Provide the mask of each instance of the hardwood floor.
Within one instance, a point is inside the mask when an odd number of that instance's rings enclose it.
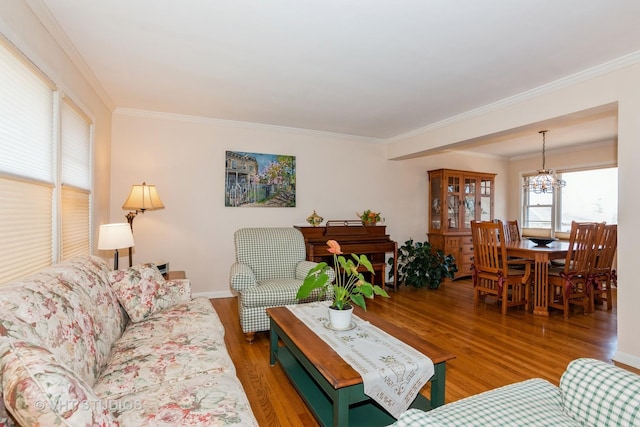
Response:
[[[366,303],[369,310],[408,329],[455,354],[456,358],[447,364],[446,394],[445,399],[449,402],[500,386],[534,377],[541,377],[557,385],[568,363],[575,358],[589,357],[611,362],[616,349],[617,337],[616,325],[617,315],[615,304],[611,312],[597,307],[596,312],[585,316],[577,307],[568,320],[564,319],[562,313],[552,310],[549,317],[534,316],[522,309],[510,309],[506,316],[501,316],[499,306],[491,297],[477,307],[473,306],[472,286],[470,280],[463,279],[445,283],[439,290],[419,289],[403,286],[396,292],[390,292],[391,299],[377,298]],[[244,339],[239,324],[236,297],[211,300],[226,329],[226,343],[254,412],[261,426],[313,426],[318,424],[279,366],[269,366],[269,332],[257,332],[254,344],[248,344]],[[428,386],[421,392],[428,396]],[[636,369],[624,367],[639,374]]]

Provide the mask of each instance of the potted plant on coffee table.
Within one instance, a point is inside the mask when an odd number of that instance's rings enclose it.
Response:
[[[332,304],[329,309],[329,316],[332,328],[342,331],[350,326],[353,307],[351,303],[359,306],[366,311],[366,305],[365,298],[374,298],[375,294],[386,298],[390,297],[383,288],[377,285],[373,285],[366,281],[362,273],[357,270],[363,265],[369,273],[374,273],[371,263],[365,255],[351,254],[350,260],[344,256],[339,244],[334,240],[327,241],[328,251],[333,254],[334,266],[330,266],[325,262],[321,262],[309,271],[303,283],[298,290],[296,298],[301,299],[307,298],[316,289],[321,289],[318,298],[323,298],[327,293],[332,292]],[[331,280],[335,274],[335,283]]]
[[[399,282],[419,288],[427,286],[432,289],[437,289],[445,278],[452,279],[458,270],[453,255],[446,255],[440,250],[434,250],[429,242],[415,242],[411,239],[405,242],[402,246],[398,248],[397,257],[397,273]],[[391,266],[390,271],[391,275],[395,274],[394,265],[394,259],[392,256],[387,263]]]

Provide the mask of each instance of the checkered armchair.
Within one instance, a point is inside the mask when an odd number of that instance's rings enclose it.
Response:
[[[306,256],[304,237],[298,229],[291,228],[245,228],[237,230],[234,235],[236,261],[232,266],[230,272],[230,283],[232,288],[238,292],[240,324],[248,342],[253,342],[255,332],[269,330],[270,326],[266,308],[306,302],[317,299],[317,294],[312,294],[308,300],[300,301],[296,299],[297,292],[308,272],[317,263],[305,260]]]

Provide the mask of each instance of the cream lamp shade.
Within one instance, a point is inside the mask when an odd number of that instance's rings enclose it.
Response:
[[[121,208],[125,210],[130,210],[126,217],[131,230],[133,232],[133,221],[139,211],[143,213],[148,210],[153,210],[164,209],[164,205],[159,196],[155,185],[147,185],[145,181],[140,185],[132,185],[129,195]],[[130,248],[129,253],[129,266],[132,267],[132,252]]]
[[[127,199],[123,205],[122,208],[126,210],[131,210],[144,212],[146,210],[152,210],[163,209],[164,206],[159,196],[155,185],[147,185],[144,181],[142,185],[133,185]]]
[[[129,248],[135,245],[130,225],[127,223],[114,223],[110,224],[104,224],[99,227],[98,250],[115,250],[114,257],[114,269],[118,269],[118,260],[119,258],[118,249],[125,248]]]

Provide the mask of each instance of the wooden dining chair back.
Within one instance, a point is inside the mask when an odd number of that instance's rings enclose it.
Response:
[[[504,230],[503,234],[505,242],[510,242],[521,241],[521,236],[519,226],[517,220],[509,220],[504,222],[503,228]]]
[[[500,244],[499,236],[504,230],[502,222],[483,222],[471,221],[473,252],[474,256],[472,268],[472,272],[474,291],[474,305],[478,305],[486,295],[492,295],[500,301],[502,314],[506,314],[508,307],[523,306],[528,310],[529,300],[529,290],[531,275],[531,262],[527,260],[507,260],[506,246]],[[524,269],[511,268],[518,265],[523,265]]]
[[[617,224],[602,224],[598,235],[596,247],[597,253],[591,269],[591,281],[593,296],[592,300],[599,305],[606,303],[607,310],[612,310],[612,286],[617,286],[617,276],[613,264],[617,248]]]
[[[591,311],[592,304],[590,303],[591,293],[589,276],[597,253],[595,249],[598,232],[598,223],[579,223],[574,221],[572,224],[567,255],[563,266],[550,268],[548,276],[548,306],[562,310],[566,319],[569,315],[571,305],[581,305],[585,314]]]

